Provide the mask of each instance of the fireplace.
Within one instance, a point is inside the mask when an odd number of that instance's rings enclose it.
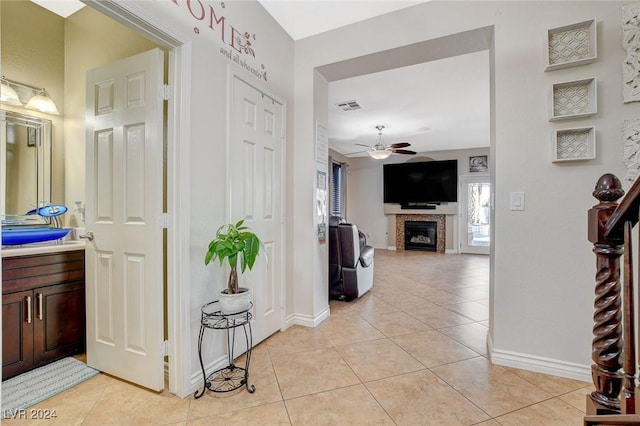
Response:
[[[445,248],[446,242],[445,215],[439,214],[396,214],[395,217],[396,226],[395,233],[395,246],[397,250],[405,250],[405,222],[436,222],[436,247],[435,252],[444,254],[446,250]]]
[[[433,221],[405,221],[404,226],[404,246],[405,250],[412,250],[437,251],[437,222]]]

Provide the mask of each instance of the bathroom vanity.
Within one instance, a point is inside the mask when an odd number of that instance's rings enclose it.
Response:
[[[85,352],[85,254],[83,241],[59,240],[43,243],[7,242],[2,248],[2,374],[3,380],[69,355]],[[9,109],[4,105],[0,112],[0,178],[0,213],[3,229],[3,242],[5,232],[43,231],[37,227],[48,227],[52,231],[62,231],[47,214],[42,214],[41,208],[52,205],[52,166],[51,162],[52,132],[52,121]],[[31,241],[45,241],[39,238]]]
[[[3,380],[66,356],[85,352],[85,253],[83,244],[78,242],[70,242],[66,244],[38,247],[25,247],[2,250],[2,376]]]

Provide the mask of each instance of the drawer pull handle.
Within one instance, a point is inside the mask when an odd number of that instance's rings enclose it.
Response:
[[[38,301],[38,311],[37,315],[38,319],[42,321],[43,319],[43,295],[42,293],[38,293],[36,297],[37,297]]]
[[[31,300],[31,296],[27,296],[26,298],[27,308],[27,319],[26,319],[29,324],[32,322],[32,315]]]

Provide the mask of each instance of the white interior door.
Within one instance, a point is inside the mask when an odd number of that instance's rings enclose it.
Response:
[[[86,151],[86,185],[87,191],[86,228],[95,237],[87,242],[86,259],[87,337],[87,358],[88,366],[154,390],[164,389],[163,263],[161,218],[163,193],[163,101],[160,96],[163,80],[163,51],[155,49],[87,72]]]
[[[490,207],[491,193],[490,176],[464,176],[460,178],[461,186],[461,194],[460,198],[461,202],[460,211],[461,216],[460,249],[460,253],[489,254],[490,248]]]
[[[263,255],[259,257],[252,271],[247,271],[239,277],[240,286],[252,288],[253,304],[253,343],[256,344],[282,328],[283,287],[282,282],[282,198],[283,178],[282,169],[283,137],[283,105],[234,75],[231,80],[232,89],[230,125],[229,169],[230,189],[229,193],[230,221],[234,223],[241,219],[257,234],[264,244],[268,262]]]

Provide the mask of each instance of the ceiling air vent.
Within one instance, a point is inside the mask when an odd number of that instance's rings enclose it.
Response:
[[[349,100],[351,101],[346,101],[336,104],[338,108],[339,108],[343,111],[353,111],[358,110],[362,108],[358,103],[358,102],[354,100]]]

